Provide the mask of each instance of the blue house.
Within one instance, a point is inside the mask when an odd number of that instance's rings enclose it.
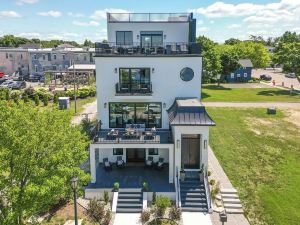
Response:
[[[240,63],[241,67],[233,73],[230,74],[225,77],[226,81],[230,83],[235,82],[247,82],[250,80],[251,80],[252,75],[252,71],[253,65],[250,59],[243,59],[239,60],[239,65]]]

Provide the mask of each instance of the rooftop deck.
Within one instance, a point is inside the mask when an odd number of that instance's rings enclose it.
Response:
[[[142,183],[146,181],[149,185],[149,190],[157,192],[175,192],[174,184],[169,184],[168,179],[169,181],[169,176],[168,172],[169,170],[168,165],[165,165],[164,169],[160,171],[153,169],[146,168],[143,166],[126,166],[123,168],[119,168],[119,169],[114,166],[111,171],[106,171],[100,163],[96,171],[96,183],[91,183],[86,187],[87,189],[108,188],[112,188],[115,181],[120,183],[120,188],[142,188]]]
[[[193,17],[193,13],[107,13],[107,19],[109,23],[124,22],[187,22],[191,21]]]
[[[157,130],[155,135],[151,138],[148,137],[150,136],[145,135],[145,132],[140,132],[139,136],[127,137],[125,135],[125,129],[114,129],[119,131],[117,136],[113,138],[109,137],[108,133],[111,131],[107,128],[106,130],[102,130],[98,132],[94,140],[94,143],[109,144],[122,144],[126,143],[139,144],[172,144],[173,142],[171,132],[170,130],[166,130],[160,129],[162,130]]]

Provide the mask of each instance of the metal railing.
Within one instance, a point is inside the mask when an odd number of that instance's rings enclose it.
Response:
[[[107,18],[108,22],[112,23],[117,22],[188,22],[192,20],[193,18],[193,14],[191,13],[107,13]]]
[[[201,46],[199,43],[183,42],[171,42],[157,43],[147,44],[139,42],[124,43],[122,44],[114,42],[101,43],[97,42],[95,44],[95,56],[112,55],[167,55],[190,54],[201,54]]]
[[[176,167],[176,178],[175,185],[176,197],[176,201],[177,207],[181,208],[179,207],[181,207],[181,203],[180,188],[180,178],[178,170],[178,167]]]
[[[119,95],[148,95],[152,94],[152,83],[150,82],[148,83],[116,83],[115,87],[116,89],[116,94]]]
[[[208,178],[207,171],[204,171],[205,175],[204,176],[204,181],[206,196],[207,202],[208,212],[211,213],[212,211],[212,203],[211,194],[210,187],[208,182]]]

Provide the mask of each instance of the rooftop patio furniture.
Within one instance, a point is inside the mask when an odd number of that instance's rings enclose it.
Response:
[[[108,158],[103,158],[104,169],[107,170],[112,170],[112,165],[108,160]]]
[[[156,134],[156,129],[154,126],[150,131],[146,131],[145,134],[145,140],[153,140],[155,138]]]
[[[145,166],[149,168],[151,168],[153,165],[153,157],[152,156],[148,156],[148,158],[145,163]]]
[[[164,167],[164,158],[159,158],[159,160],[157,163],[156,162],[155,169],[160,170],[162,170]]]
[[[125,165],[125,163],[123,159],[122,160],[122,156],[117,156],[116,166],[119,168],[123,168]]]
[[[116,139],[118,136],[118,130],[116,130],[112,129],[109,133],[108,131],[107,138],[107,140],[116,140]]]

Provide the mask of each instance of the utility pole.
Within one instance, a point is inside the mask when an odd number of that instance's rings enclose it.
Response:
[[[73,54],[73,72],[74,86],[74,99],[75,105],[74,103],[75,114],[77,114],[77,103],[76,88],[76,82],[75,67],[75,57]]]

